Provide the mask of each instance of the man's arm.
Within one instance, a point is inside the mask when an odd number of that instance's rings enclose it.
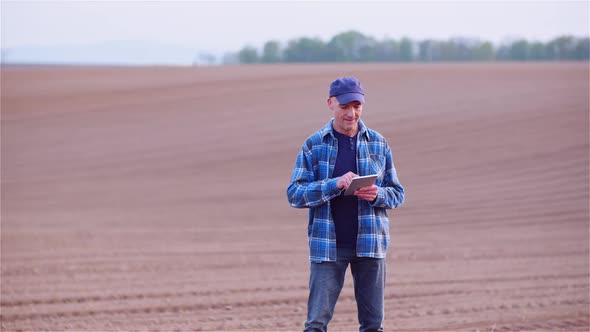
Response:
[[[374,201],[369,204],[374,207],[379,207],[391,209],[400,205],[404,202],[405,194],[404,189],[398,179],[391,151],[388,146],[386,154],[386,164],[384,181],[378,191],[377,196]]]
[[[287,194],[288,200],[291,206],[297,208],[310,208],[319,206],[327,202],[341,193],[339,178],[327,179],[314,181],[315,177],[313,171],[312,154],[308,147],[304,144],[301,149],[297,157],[296,163],[292,174],[290,184],[287,189]]]

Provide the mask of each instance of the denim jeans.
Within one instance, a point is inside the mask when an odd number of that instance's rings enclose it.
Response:
[[[344,283],[345,275],[348,265],[350,265],[353,278],[355,298],[357,303],[358,317],[361,332],[376,331],[383,331],[382,323],[384,315],[384,293],[386,269],[385,259],[379,259],[363,257],[357,257],[353,249],[337,248],[337,262],[311,263],[309,288],[308,309],[307,319],[304,332],[319,331],[323,332],[327,331],[327,326],[332,318],[336,303]]]

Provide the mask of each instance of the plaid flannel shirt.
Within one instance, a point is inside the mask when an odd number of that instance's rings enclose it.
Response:
[[[311,262],[336,261],[336,238],[335,227],[331,212],[330,200],[343,192],[337,186],[337,178],[332,177],[338,150],[338,143],[333,132],[332,119],[321,129],[309,137],[304,143],[297,157],[290,184],[287,189],[287,194],[290,205],[296,208],[309,208],[308,236]],[[359,119],[359,131],[357,141],[357,170],[359,176],[379,174],[375,184],[379,187],[377,199],[373,202],[358,199],[358,230],[356,254],[360,257],[385,258],[389,242],[389,222],[386,209],[396,208],[404,202],[404,190],[398,179],[389,145],[384,137],[377,132],[368,128]]]

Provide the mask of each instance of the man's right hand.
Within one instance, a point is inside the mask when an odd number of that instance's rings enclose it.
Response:
[[[349,172],[339,177],[337,181],[337,185],[338,189],[343,190],[347,189],[352,181],[353,178],[358,177],[358,175],[352,172]]]

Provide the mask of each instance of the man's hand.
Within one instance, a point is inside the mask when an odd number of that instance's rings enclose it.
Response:
[[[361,188],[354,192],[354,195],[369,202],[373,201],[377,198],[379,186],[378,188],[376,185],[371,185],[373,186],[369,186]]]
[[[352,181],[353,178],[358,177],[358,175],[352,172],[349,172],[339,177],[337,181],[337,185],[338,189],[342,190],[347,189]]]

